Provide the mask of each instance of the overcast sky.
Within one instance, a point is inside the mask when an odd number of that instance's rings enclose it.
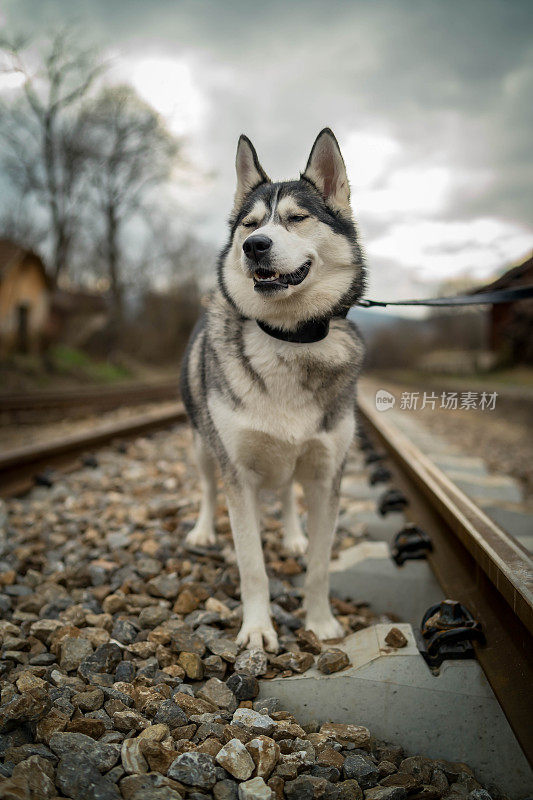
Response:
[[[369,295],[391,298],[423,293],[443,280],[467,273],[478,280],[526,254],[533,246],[532,192],[533,176],[533,1],[527,0],[299,0],[255,3],[249,0],[3,0],[0,23],[14,30],[51,30],[71,18],[112,57],[112,71],[117,80],[128,80],[165,116],[172,130],[186,138],[190,159],[212,177],[175,188],[198,233],[222,244],[234,187],[234,156],[238,135],[245,131],[255,144],[264,168],[274,178],[295,177],[303,168],[316,133],[327,124],[335,131],[345,158],[352,189],[352,200],[367,255],[370,275]]]

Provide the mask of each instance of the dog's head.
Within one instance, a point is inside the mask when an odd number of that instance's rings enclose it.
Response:
[[[326,318],[345,313],[363,291],[364,267],[350,204],[350,191],[344,163],[337,141],[331,130],[326,128],[318,136],[312,148],[307,165],[299,180],[274,183],[270,180],[260,164],[255,150],[248,137],[240,136],[236,155],[237,187],[231,220],[231,237],[219,260],[219,282],[224,295],[244,316],[260,320],[281,328],[290,329],[305,321]]]

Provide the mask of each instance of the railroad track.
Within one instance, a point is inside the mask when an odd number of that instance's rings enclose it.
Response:
[[[392,653],[380,644],[374,652],[365,631],[353,634],[344,643],[354,668],[327,678],[328,691],[320,690],[316,681],[325,677],[307,674],[269,681],[263,695],[278,698],[303,719],[323,716],[340,721],[353,721],[355,708],[361,720],[373,726],[382,738],[403,738],[414,751],[448,750],[450,760],[463,760],[461,747],[475,751],[479,769],[507,784],[507,794],[531,791],[526,762],[533,763],[532,708],[533,663],[532,632],[533,615],[532,560],[525,549],[491,520],[362,395],[359,406],[366,437],[363,448],[368,466],[364,479],[352,489],[365,507],[360,516],[367,524],[369,540],[342,553],[332,564],[332,588],[337,594],[367,599],[378,614],[393,609],[406,624],[402,628],[409,637],[409,647]],[[143,415],[116,425],[103,426],[59,442],[13,451],[0,458],[0,480],[4,496],[29,489],[41,470],[74,468],[82,456],[113,440],[144,434],[185,420],[183,407],[178,404],[170,410]],[[464,606],[471,615],[458,624],[459,606],[438,604],[448,598]],[[516,775],[510,779],[496,758],[496,749],[505,763],[512,761]],[[428,605],[434,609],[423,627],[419,626]],[[399,568],[388,555],[396,549],[397,562],[407,559]],[[415,638],[421,652],[425,650],[426,664],[414,645]],[[435,646],[438,639],[444,639],[444,651]],[[425,560],[409,560],[414,551]],[[412,523],[425,533],[421,536],[408,524]],[[459,660],[475,654],[477,661]]]
[[[178,399],[179,394],[177,381],[162,381],[155,383],[137,383],[106,387],[97,387],[89,386],[83,389],[0,394],[0,418],[17,422],[25,422],[42,419],[42,413],[57,414],[79,413],[86,410],[97,411],[114,409],[123,406]]]
[[[41,480],[46,481],[46,477],[50,470],[70,470],[82,465],[82,460],[98,448],[115,440],[123,440],[155,431],[184,421],[186,416],[182,403],[175,403],[171,408],[159,409],[118,422],[94,426],[87,430],[73,435],[32,446],[19,447],[0,454],[0,496],[6,497],[24,493]]]
[[[388,422],[385,415],[376,411],[367,398],[360,397],[359,407],[365,426],[376,446],[385,448],[391,483],[408,499],[404,514],[429,534],[433,546],[425,552],[425,556],[445,595],[464,604],[481,625],[485,638],[485,642],[471,640],[477,658],[529,761],[533,765],[533,704],[532,700],[533,672],[533,562],[527,550],[498,526],[481,510],[434,464],[396,428]]]

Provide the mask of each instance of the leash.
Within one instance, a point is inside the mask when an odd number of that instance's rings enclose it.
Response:
[[[440,298],[433,298],[417,300],[391,301],[380,301],[368,299],[360,299],[353,305],[365,308],[393,306],[435,306],[446,307],[508,303],[526,299],[533,298],[533,285],[517,288]],[[330,318],[310,320],[299,325],[295,330],[291,331],[275,328],[260,320],[256,320],[257,325],[270,336],[279,340],[296,343],[311,343],[320,341],[326,337],[329,331]]]
[[[372,307],[401,306],[440,306],[447,307],[473,305],[496,304],[513,302],[530,298],[533,298],[533,285],[511,289],[497,290],[498,291],[476,293],[468,295],[460,295],[451,297],[396,301],[380,301],[362,298],[353,305],[367,308]]]

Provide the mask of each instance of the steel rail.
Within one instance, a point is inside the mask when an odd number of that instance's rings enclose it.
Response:
[[[25,492],[33,486],[37,475],[50,468],[62,468],[75,466],[77,458],[82,454],[109,443],[115,439],[122,439],[143,434],[185,421],[186,415],[182,403],[175,403],[169,408],[159,409],[118,422],[96,426],[82,432],[36,445],[17,448],[0,454],[0,496],[11,496]]]
[[[529,760],[533,765],[533,699],[531,689],[533,682],[533,562],[527,551],[488,517],[426,456],[380,412],[376,411],[364,396],[359,396],[359,408],[364,422],[385,448],[392,461],[393,483],[410,499],[405,514],[426,530],[433,540],[433,551],[428,554],[428,561],[446,596],[464,603],[482,624],[488,642],[483,646],[475,644],[476,654],[490,684],[516,736]]]

